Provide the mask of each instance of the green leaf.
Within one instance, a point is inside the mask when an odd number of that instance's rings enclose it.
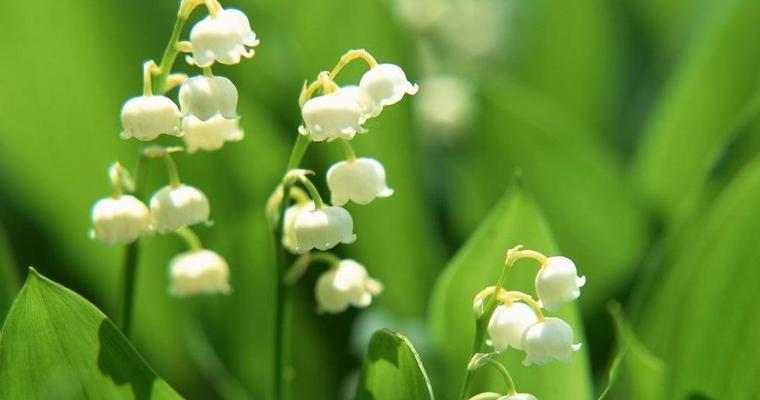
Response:
[[[11,249],[7,239],[7,234],[1,222],[0,225],[0,324],[1,326],[8,310],[19,289],[20,283],[16,268],[16,264],[13,258]]]
[[[177,399],[181,398],[172,388],[157,376],[110,320],[94,306],[72,291],[38,274],[34,269],[30,269],[28,277],[8,316],[0,342],[0,398],[11,399],[80,398],[115,399]]]
[[[375,333],[371,339],[364,363],[357,393],[355,400],[387,400],[410,399],[418,400],[433,399],[431,386],[420,358],[407,338],[402,335],[383,328]]]
[[[521,244],[549,255],[555,255],[559,253],[541,213],[518,185],[513,185],[489,215],[446,268],[436,284],[431,302],[430,321],[432,344],[439,358],[439,369],[434,376],[438,398],[451,400],[459,391],[470,354],[475,330],[475,321],[472,309],[473,298],[481,289],[495,284],[503,265],[506,249]],[[520,362],[524,354],[514,350],[507,351],[497,358],[510,370],[519,391],[531,393],[542,400],[565,399],[588,399],[592,394],[587,354],[585,345],[582,350],[574,354],[570,364],[554,363],[547,366],[521,367]],[[520,260],[511,271],[506,287],[534,294],[533,283],[537,267],[528,260]],[[556,314],[574,327],[577,340],[582,341],[584,336],[576,304],[567,304]],[[474,393],[503,389],[503,383],[497,375],[487,375],[488,379],[476,383]],[[482,376],[491,371],[481,371],[478,376]],[[594,280],[589,280],[589,285],[595,285]]]
[[[756,158],[737,175],[718,197],[711,208],[694,215],[695,221],[674,240],[660,264],[660,271],[640,308],[640,319],[636,325],[643,343],[668,364],[671,370],[669,398],[682,398],[688,394],[700,392],[712,398],[731,399],[744,399],[760,391],[760,349],[757,345],[757,339],[760,334],[760,320],[754,316],[757,294],[757,283],[760,279],[760,247],[756,244],[760,233],[760,158]]]
[[[745,39],[755,35],[760,11],[760,2],[753,0],[729,0],[717,3],[691,40],[682,59],[660,97],[645,128],[634,166],[636,178],[647,199],[657,211],[664,215],[672,215],[682,204],[706,179],[711,167],[734,132],[729,127],[739,111],[750,100],[760,82],[760,41]]]

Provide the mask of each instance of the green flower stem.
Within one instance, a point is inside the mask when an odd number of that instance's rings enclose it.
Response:
[[[274,399],[279,400],[288,400],[292,398],[291,385],[295,376],[292,365],[291,346],[291,329],[293,294],[292,286],[285,283],[291,258],[281,243],[284,227],[284,214],[289,202],[292,182],[283,182],[283,195],[278,214],[279,218],[273,230],[273,243],[275,256],[276,280],[275,286],[276,290],[276,296],[274,350]],[[298,168],[311,141],[306,135],[298,135],[288,162],[286,172]]]
[[[198,251],[203,249],[202,244],[198,236],[189,227],[185,226],[180,228],[174,232],[185,241],[190,251]]]
[[[167,152],[163,156],[163,158],[167,172],[171,188],[178,188],[181,184],[177,167],[174,161],[172,156]]]
[[[325,207],[324,202],[319,192],[314,184],[304,175],[299,176],[299,180],[303,185],[306,189],[309,194],[309,196],[315,204],[315,209],[321,209]]]
[[[339,139],[338,141],[341,145],[342,147],[347,160],[350,161],[355,161],[357,158],[356,154],[353,148],[349,142],[350,141],[348,141],[344,139]]]
[[[504,379],[507,386],[507,392],[509,395],[513,395],[517,394],[514,382],[510,374],[504,365],[495,359],[489,358],[485,363],[492,365],[497,369]]]

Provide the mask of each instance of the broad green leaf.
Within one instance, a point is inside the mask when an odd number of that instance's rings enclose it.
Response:
[[[760,82],[760,42],[746,39],[757,34],[757,22],[760,17],[760,3],[755,0],[726,0],[718,3],[690,41],[683,57],[672,73],[642,133],[642,140],[635,159],[634,170],[639,185],[647,199],[659,214],[672,215],[682,204],[704,181],[711,167],[734,132],[729,128],[737,113],[751,98]]]
[[[376,332],[370,341],[362,370],[359,386],[355,400],[396,400],[400,399],[429,400],[433,399],[432,389],[421,360],[414,348],[407,338],[400,334],[385,329]]]
[[[27,280],[12,308],[6,321],[0,343],[0,398],[15,399],[76,398],[123,399],[181,399],[173,389],[157,376],[110,320],[98,309],[82,297],[60,285],[38,274],[31,268]]]
[[[443,399],[452,399],[459,393],[471,350],[475,327],[472,303],[476,294],[485,287],[494,285],[502,269],[506,250],[520,244],[548,255],[561,255],[555,245],[545,221],[538,209],[518,185],[513,185],[478,229],[458,252],[437,281],[431,301],[430,316],[430,327],[434,350],[438,356],[439,368],[433,376],[438,398]],[[511,349],[499,357],[513,375],[518,390],[531,393],[542,400],[565,399],[589,399],[592,393],[587,354],[586,347],[575,353],[570,364],[556,363],[541,367],[537,366],[524,367],[519,363],[525,355]],[[510,273],[506,288],[533,293],[533,281],[538,267],[527,260],[520,260]],[[576,340],[582,341],[584,337],[576,304],[563,305],[558,315],[572,325],[576,333]],[[503,383],[494,375],[487,375],[490,379],[481,382],[473,393],[488,391],[502,391]],[[587,286],[594,285],[594,281],[590,279]]]
[[[0,223],[0,324],[1,326],[8,310],[20,287],[20,283],[17,271],[17,266],[13,258],[12,251],[8,242],[6,232],[2,223]]]
[[[760,382],[756,379],[760,372],[760,349],[756,342],[760,329],[760,319],[753,316],[760,272],[760,249],[757,245],[757,239],[760,235],[760,214],[757,206],[760,202],[760,159],[756,159],[738,174],[718,197],[711,207],[693,217],[698,223],[689,224],[690,229],[683,231],[659,263],[661,268],[639,311],[640,319],[636,325],[643,343],[666,362],[671,370],[669,398],[681,398],[691,393],[702,393],[710,397],[725,399],[749,399],[760,391]]]

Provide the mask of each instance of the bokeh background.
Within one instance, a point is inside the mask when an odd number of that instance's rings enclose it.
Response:
[[[426,325],[430,294],[447,262],[517,176],[542,212],[562,253],[574,259],[589,281],[580,302],[592,372],[601,385],[614,350],[614,331],[605,307],[612,298],[623,302],[644,345],[670,366],[673,398],[758,398],[760,365],[753,340],[760,336],[755,298],[760,280],[760,160],[760,3],[756,0],[362,0],[223,1],[246,12],[262,42],[254,59],[233,67],[214,67],[217,74],[230,77],[238,86],[245,140],[212,153],[176,157],[183,180],[204,190],[211,200],[214,227],[196,229],[206,246],[224,255],[232,268],[232,296],[178,300],[167,296],[167,263],[184,245],[177,237],[154,237],[143,241],[134,320],[134,344],[159,374],[187,398],[267,398],[271,389],[274,277],[264,203],[281,176],[300,121],[297,99],[303,81],[332,66],[348,48],[366,48],[379,60],[403,65],[410,79],[420,84],[420,94],[386,110],[354,144],[359,153],[383,161],[394,196],[361,208],[350,204],[359,240],[337,252],[361,261],[387,288],[370,309],[333,316],[316,314],[312,291],[317,272],[311,271],[299,287],[294,344],[301,382],[294,387],[299,398],[337,399],[352,391],[368,335],[376,327],[390,327],[408,335],[419,349],[437,387],[436,356]],[[109,193],[107,166],[116,159],[133,168],[139,143],[119,139],[119,111],[124,100],[141,92],[141,62],[160,57],[174,22],[177,1],[37,1],[5,1],[0,16],[0,253],[0,316],[4,315],[29,265],[86,297],[110,315],[116,315],[123,248],[105,246],[88,238],[90,206]],[[321,172],[342,155],[337,144],[312,147],[304,165]],[[166,181],[158,163],[149,172],[150,189]],[[346,83],[358,80],[364,66],[352,66],[339,79]],[[179,59],[176,70],[193,71]]]

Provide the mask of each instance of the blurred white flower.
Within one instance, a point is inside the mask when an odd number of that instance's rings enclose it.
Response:
[[[188,153],[193,153],[198,150],[213,151],[220,149],[228,141],[241,141],[245,135],[239,125],[239,118],[234,118],[228,119],[218,114],[204,122],[192,114],[183,118],[183,137],[187,145],[187,149]]]
[[[502,50],[502,45],[506,32],[508,3],[500,0],[450,0],[444,16],[439,20],[444,22],[437,25],[439,32],[444,39],[453,49],[454,54],[459,54],[462,59],[467,60],[471,57],[497,56]]]
[[[404,72],[399,66],[392,64],[379,64],[364,73],[360,81],[359,86],[360,91],[369,98],[369,105],[366,111],[372,118],[379,115],[384,106],[395,104],[401,100],[405,94],[412,95],[416,94],[418,90],[418,86],[408,81]]]
[[[525,329],[522,340],[522,346],[526,353],[526,356],[522,363],[526,366],[533,364],[544,365],[555,359],[560,360],[565,362],[569,362],[573,352],[580,349],[581,344],[573,344],[574,333],[572,327],[561,319],[555,318],[546,318]]]
[[[443,141],[451,141],[459,130],[471,122],[474,115],[476,106],[473,87],[467,80],[451,75],[438,75],[425,78],[420,84],[424,89],[420,94],[414,104],[416,115],[426,132]]]
[[[547,310],[554,311],[563,303],[572,301],[576,299],[580,296],[580,287],[585,286],[586,278],[578,276],[576,267],[571,259],[564,257],[558,256],[548,258],[547,265],[543,266],[538,273],[535,280],[535,286],[537,294],[543,305]]]
[[[122,195],[116,198],[105,198],[100,200],[93,206],[92,213],[93,229],[91,233],[91,237],[108,244],[127,244],[133,242],[141,236],[151,232],[151,215],[146,205],[138,199],[130,195]]]
[[[536,400],[538,399],[534,396],[530,394],[526,393],[516,393],[514,394],[500,397],[498,400]]]
[[[334,93],[312,98],[305,103],[302,108],[302,117],[305,125],[299,126],[299,132],[304,135],[309,135],[313,141],[333,140],[339,138],[350,140],[358,133],[363,133],[367,131],[361,126],[364,121],[362,108],[355,98],[339,91]]]
[[[387,187],[384,167],[377,161],[370,158],[358,158],[358,159],[339,162],[330,167],[327,173],[327,183],[331,193],[331,202],[335,205],[342,206],[350,200],[363,205],[368,204],[377,197],[383,198],[393,195],[393,190]]]
[[[202,68],[210,66],[216,61],[228,65],[236,64],[240,62],[241,57],[252,58],[255,50],[246,48],[258,46],[259,42],[251,28],[250,23],[246,15],[237,9],[226,9],[220,11],[215,15],[210,15],[194,25],[190,33],[190,39],[192,46],[192,56],[187,57],[187,62]]]
[[[410,28],[415,30],[422,31],[426,30],[440,22],[445,13],[447,5],[447,0],[392,0],[394,10],[399,19]]]
[[[194,250],[176,255],[170,262],[170,293],[175,296],[182,297],[198,294],[227,294],[231,291],[229,283],[229,269],[225,260],[215,252],[208,250]]]
[[[176,187],[166,186],[156,192],[151,199],[150,204],[150,208],[154,226],[158,232],[164,234],[172,232],[183,226],[195,224],[208,221],[210,210],[208,199],[201,191],[194,187],[182,184]]]
[[[382,286],[379,282],[369,277],[365,267],[353,260],[347,259],[341,261],[334,267],[324,272],[319,278],[316,284],[315,291],[316,300],[320,311],[331,313],[339,313],[344,311],[351,305],[358,307],[366,307],[371,304],[373,296],[381,292]]]
[[[356,236],[353,232],[353,221],[351,215],[342,207],[329,206],[322,208],[318,208],[314,210],[306,210],[298,213],[294,225],[294,229],[296,244],[295,248],[297,253],[304,253],[314,248],[321,250],[326,250],[331,248],[340,243],[348,244],[352,243],[356,240]]]
[[[286,209],[284,216],[283,234],[282,243],[286,249],[293,253],[298,253],[297,246],[297,241],[295,233],[295,224],[299,214],[305,211],[312,211],[315,209],[315,205],[313,201],[306,201],[306,202],[294,204]]]
[[[179,98],[180,108],[184,116],[192,115],[203,121],[207,120],[218,114],[229,119],[237,118],[237,112],[238,92],[234,84],[228,78],[219,76],[208,77],[206,76],[195,76],[185,81],[181,86],[179,92]]]
[[[521,302],[514,302],[507,305],[499,305],[494,311],[488,326],[488,332],[494,349],[498,352],[503,352],[510,346],[520,350],[523,348],[522,343],[522,336],[526,329],[538,321],[537,317],[531,308],[527,305]]]
[[[181,136],[180,127],[180,120],[181,114],[176,104],[171,100],[164,96],[140,96],[129,99],[123,106],[121,112],[121,118],[123,129],[121,136],[125,140],[133,137],[141,141],[147,141],[155,139],[161,134],[167,134],[175,136]]]

